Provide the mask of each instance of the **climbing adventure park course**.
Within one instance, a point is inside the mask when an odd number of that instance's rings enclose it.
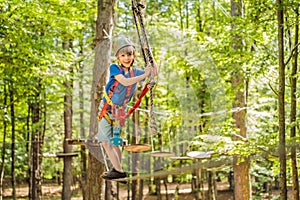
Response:
[[[299,120],[299,53],[299,1],[238,1],[162,0],[158,1],[142,0],[100,0],[96,1],[82,0],[25,1],[10,0],[0,3],[0,33],[1,37],[0,70],[0,150],[1,154],[0,171],[0,199],[53,199],[76,200],[108,199],[165,200],[171,199],[220,200],[256,200],[287,199],[300,200],[299,187]]]

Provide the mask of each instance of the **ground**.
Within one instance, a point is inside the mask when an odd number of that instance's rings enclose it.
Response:
[[[61,194],[62,186],[57,184],[48,184],[42,186],[43,192],[43,199],[57,200],[61,199]],[[229,189],[229,185],[226,183],[220,183],[219,181],[218,186],[218,199],[223,200],[233,200],[233,193]],[[183,200],[191,200],[195,199],[191,192],[191,184],[179,184],[179,194],[178,199]],[[168,191],[166,191],[164,185],[161,186],[162,194],[162,198],[163,200],[167,199],[165,194],[168,194],[169,199],[175,199],[175,194],[176,184],[168,184]],[[27,199],[28,189],[27,185],[24,185],[17,188],[16,193],[17,191],[17,196],[19,200],[23,199]],[[156,200],[157,196],[153,195],[149,195],[148,190],[148,186],[144,186],[144,200]],[[119,199],[122,200],[127,200],[127,191],[123,185],[120,190]],[[11,190],[12,189],[8,188],[4,190],[4,199],[11,199]],[[79,193],[76,197],[72,197],[72,200],[82,200],[82,196],[81,198]],[[278,191],[273,191],[273,196],[278,195]],[[270,198],[264,197],[259,198],[262,199],[268,199]],[[203,190],[208,190],[205,186]]]

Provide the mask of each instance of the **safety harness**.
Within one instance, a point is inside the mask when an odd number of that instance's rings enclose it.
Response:
[[[111,100],[114,91],[117,86],[118,86],[119,82],[116,80],[109,90],[109,94],[107,94],[104,89],[104,97],[106,101],[104,104],[102,109],[98,117],[99,122],[103,117],[109,122],[107,123],[112,124],[110,125],[115,126],[117,122],[115,121],[117,120],[120,126],[124,126],[126,120],[129,116],[129,115],[133,113],[135,109],[139,107],[140,104],[142,99],[145,95],[149,89],[148,88],[148,82],[145,86],[140,95],[140,96],[131,109],[130,108],[127,114],[125,111],[126,105],[129,100],[131,91],[133,85],[128,86],[127,89],[125,99],[123,105],[121,106],[113,104]],[[134,71],[132,68],[130,71],[130,77],[134,77]],[[112,117],[115,119],[111,119],[108,114],[109,111],[111,111]],[[119,69],[122,74],[122,69],[119,65],[118,67]]]
[[[106,91],[104,89],[104,97],[106,101],[105,102],[98,118],[99,122],[103,117],[112,125],[115,125],[116,122],[109,117],[108,112],[111,111],[113,118],[117,119],[124,115],[125,113],[125,106],[129,99],[132,87],[132,85],[131,85],[127,87],[125,99],[123,105],[121,106],[116,105],[112,103],[111,99],[114,91],[117,87],[119,83],[116,79],[114,83],[109,90],[109,94],[107,95]],[[130,77],[134,77],[134,71],[132,68],[130,71]],[[124,121],[120,121],[120,125],[124,126]],[[119,69],[122,74],[122,69],[119,65],[118,67]]]

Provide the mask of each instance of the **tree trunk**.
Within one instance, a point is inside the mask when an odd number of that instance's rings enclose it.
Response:
[[[216,200],[217,198],[217,192],[216,177],[216,172],[214,171],[208,171],[208,200]]]
[[[80,76],[79,85],[79,97],[80,117],[80,135],[81,139],[82,139],[86,138],[84,122],[84,95],[83,80],[84,82],[83,76],[84,66],[80,61],[79,66],[79,72]],[[81,185],[83,200],[87,199],[86,198],[86,193],[85,189],[87,174],[87,163],[86,149],[85,145],[81,145],[81,151],[80,149],[81,159],[80,163],[81,162],[80,166],[81,170]],[[83,57],[83,53],[81,50],[81,54]]]
[[[27,141],[29,141],[26,145],[26,151],[28,155],[27,161],[28,169],[28,180],[27,178],[28,186],[28,196],[30,200],[32,197],[32,167],[33,169],[32,160],[32,140],[33,140],[31,131],[30,126],[31,121],[32,117],[33,104],[32,103],[30,100],[30,98],[28,98],[28,110],[26,126],[27,126]]]
[[[182,31],[184,26],[183,23],[183,19],[184,21],[183,16],[182,9],[183,5],[182,1],[184,0],[178,0],[178,7],[180,18],[180,30]]]
[[[201,2],[202,4],[201,0],[198,0],[196,3],[196,21],[195,19],[196,23],[196,28],[197,32],[198,32],[202,33],[203,31],[203,20],[201,14],[202,14],[201,11],[201,5],[202,7]]]
[[[27,105],[28,109],[26,119],[26,141],[28,141],[26,144],[26,152],[28,156],[27,157],[27,162],[28,168],[27,173],[28,171],[27,179],[28,189],[28,194],[29,200],[31,197],[32,185],[31,181],[32,163],[31,161],[32,157],[31,150],[31,145],[30,141],[32,141],[31,133],[30,128],[31,117],[32,109],[32,104],[30,100],[29,99],[31,98],[28,98],[28,102]]]
[[[103,199],[102,189],[101,189],[104,182],[102,178],[100,176],[104,170],[105,168],[103,164],[97,160],[90,152],[88,155],[88,171],[87,178],[88,176],[87,182],[86,195],[86,199],[91,200],[98,200]]]
[[[6,118],[4,118],[3,123],[3,142],[1,159],[0,172],[0,200],[2,200],[3,194],[2,195],[3,187],[3,180],[5,172],[4,167],[5,162],[6,144],[6,140],[7,126],[7,122]],[[8,98],[7,90],[7,86],[5,80],[4,82],[3,97],[3,101],[4,115],[7,116],[7,96]]]
[[[67,143],[66,139],[72,138],[72,114],[73,116],[72,109],[72,87],[73,89],[72,77],[71,80],[66,80],[64,84],[65,86],[66,92],[64,98],[64,134],[65,136],[63,144],[64,153],[67,154],[72,152],[72,146]],[[63,180],[62,200],[70,200],[71,198],[72,190],[71,192],[72,178],[72,156],[63,156],[64,163]],[[71,78],[73,75],[73,70],[70,66],[69,73]]]
[[[202,171],[202,169],[195,169],[194,171],[193,169],[192,176],[193,176],[191,186],[192,184],[192,192],[194,195],[194,199],[197,200],[202,200],[203,198],[203,189],[202,185],[203,186],[201,183],[203,182]],[[201,165],[201,160],[197,160],[196,162],[199,162],[199,165]]]
[[[11,130],[12,134],[11,139],[11,179],[12,191],[12,195],[13,199],[16,199],[16,195],[15,174],[15,118],[14,101],[14,86],[12,82],[11,82],[9,86],[10,105],[11,117]]]
[[[286,200],[287,198],[286,172],[286,152],[285,129],[285,108],[284,104],[285,92],[285,75],[284,52],[284,43],[283,39],[284,33],[284,21],[283,6],[284,6],[281,0],[276,1],[277,5],[277,9],[278,31],[278,45],[279,77],[279,81],[278,102],[278,106],[279,128],[279,147],[278,151],[279,151],[280,173],[280,199],[282,200]]]
[[[187,15],[185,16],[186,22],[186,29],[189,29],[189,4],[188,0],[184,0],[185,14]]]
[[[31,146],[32,150],[31,149],[32,157],[32,162],[30,182],[31,182],[31,195],[30,193],[31,199],[37,200],[42,199],[41,177],[41,171],[42,171],[41,167],[42,157],[41,158],[42,150],[42,135],[41,133],[42,129],[40,123],[40,101],[39,103],[40,95],[40,81],[38,81],[37,93],[34,97],[32,107],[32,123],[33,127],[37,127],[32,130],[32,142]]]
[[[251,198],[250,177],[249,173],[250,165],[250,159],[246,157],[247,158],[241,158],[237,156],[234,156],[233,166],[234,172],[234,195],[236,199],[250,200]],[[233,108],[246,108],[246,96],[247,92],[245,91],[248,89],[244,86],[246,85],[243,76],[242,70],[237,69],[240,68],[240,64],[236,63],[237,68],[233,75],[232,82],[233,91],[235,92],[235,96],[233,104]],[[247,137],[246,120],[246,109],[241,110],[241,111],[233,113],[233,119],[235,120],[234,125],[240,131],[237,133],[243,137]],[[243,1],[241,0],[237,1],[231,0],[231,16],[236,17],[243,17]],[[242,39],[240,35],[233,35],[235,42],[233,45],[233,49],[237,50],[242,49]],[[232,25],[233,29],[235,26],[233,23]]]
[[[155,189],[156,199],[158,200],[162,200],[161,187],[161,179],[162,178],[158,177],[154,179],[155,185],[156,186]],[[158,160],[161,158],[157,158]]]
[[[112,36],[114,7],[115,1],[113,0],[98,0],[98,13],[96,25],[95,46],[95,58],[93,72],[93,77],[91,97],[91,104],[90,123],[89,138],[94,138],[97,136],[98,128],[98,122],[97,117],[98,109],[102,95],[102,91],[104,84],[105,86],[107,70],[109,66],[110,62],[111,48],[112,44],[109,38]],[[87,188],[87,199],[101,199],[102,194],[101,190],[102,178],[100,177],[104,170],[104,165],[89,153],[88,166],[88,174],[87,181],[88,179]]]
[[[297,82],[297,74],[298,52],[298,46],[295,46],[293,57],[292,69],[290,81],[291,83],[291,104],[290,123],[292,124],[290,129],[291,141],[296,141],[295,136],[296,138],[296,130],[297,102],[296,96]],[[292,175],[292,188],[293,200],[299,200],[299,186],[298,173],[296,143],[293,143],[292,147],[291,148],[291,153]],[[295,10],[296,15],[295,32],[295,40],[294,44],[297,45],[299,41],[298,42],[299,26],[299,7],[296,7]]]

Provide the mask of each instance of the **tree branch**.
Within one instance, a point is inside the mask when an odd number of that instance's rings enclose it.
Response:
[[[292,50],[290,55],[288,59],[285,63],[285,65],[287,65],[293,56],[293,54],[296,49],[300,44],[299,42],[298,44],[296,44]]]
[[[268,84],[271,89],[275,94],[277,96],[278,96],[278,92],[273,88],[270,82]]]

